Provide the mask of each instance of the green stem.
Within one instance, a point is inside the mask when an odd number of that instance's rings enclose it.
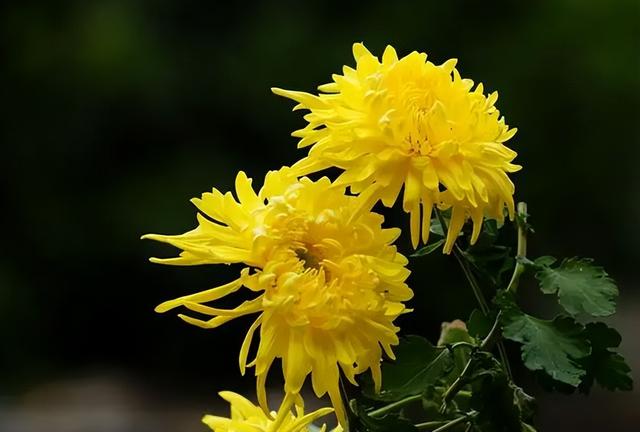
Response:
[[[469,359],[466,364],[461,373],[451,385],[445,392],[443,396],[443,400],[441,409],[441,413],[445,411],[447,403],[458,393],[466,383],[466,376],[471,372],[472,359]]]
[[[396,409],[422,399],[422,394],[413,395],[387,405],[375,410],[368,412],[369,416],[374,417],[378,417],[383,415]]]
[[[466,347],[472,349],[476,348],[477,346],[478,345],[468,342],[464,341],[460,341],[450,345],[450,349],[453,350],[460,347]]]
[[[472,411],[463,416],[448,422],[441,426],[436,429],[433,429],[432,432],[444,432],[473,418],[477,415],[477,412]],[[437,422],[426,422],[424,423],[416,424],[415,427],[420,430],[425,429],[431,429]]]
[[[462,397],[466,399],[470,399],[472,396],[472,392],[470,391],[466,391],[462,390],[460,391],[459,391],[457,396],[460,397]]]
[[[502,312],[500,310],[496,316],[494,323],[490,331],[487,335],[483,340],[480,346],[480,350],[486,351],[490,351],[494,343],[498,342],[498,338],[500,334],[500,320]]]
[[[489,314],[489,308],[486,300],[477,280],[473,274],[470,268],[462,250],[455,242],[453,251],[455,257],[463,270],[465,276],[471,287],[475,297],[482,312],[485,316]],[[511,378],[512,374],[505,346],[500,340],[497,345],[498,351],[502,365],[505,369],[507,376]],[[444,233],[446,235],[448,228],[443,216],[439,210],[435,207],[435,211]],[[526,212],[526,203],[525,205],[525,214]]]
[[[518,216],[517,220],[518,232],[518,239],[517,248],[516,263],[512,277],[507,287],[507,291],[511,291],[516,292],[518,287],[520,277],[525,270],[525,266],[521,261],[527,256],[527,244],[525,220],[527,215],[527,205],[524,201],[517,204],[517,210]]]
[[[497,347],[500,358],[501,363],[503,366],[506,372],[507,376],[511,379],[512,379],[512,373],[506,349],[503,342],[498,340]]]
[[[478,283],[470,269],[462,251],[455,242],[453,251],[455,257],[462,268],[465,275],[470,285],[483,314],[487,315],[489,311],[489,308],[486,300]],[[440,211],[436,207],[435,212],[443,230],[443,233],[446,237],[448,229],[447,225]]]
[[[483,314],[486,315],[489,313],[489,308],[488,304],[476,279],[472,272],[466,259],[462,251],[456,243],[453,251],[455,257],[459,263],[462,268],[465,275],[470,285],[478,303]]]
[[[443,396],[443,400],[442,409],[446,408],[447,402],[454,398],[466,383],[466,379],[472,368],[472,357],[467,362],[461,373],[446,391]],[[479,348],[480,350],[489,351],[497,339],[500,333],[500,322],[501,312],[499,312],[489,333],[483,340]]]
[[[450,422],[448,421],[428,421],[430,422],[426,422],[415,424],[414,426],[418,429],[420,430],[425,429],[430,429],[438,427],[444,425],[445,425]]]

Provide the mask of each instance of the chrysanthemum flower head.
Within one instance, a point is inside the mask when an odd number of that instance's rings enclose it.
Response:
[[[228,391],[223,391],[218,394],[231,405],[231,417],[225,417],[210,415],[205,415],[201,420],[215,432],[307,432],[310,424],[316,420],[332,412],[332,408],[324,408],[305,414],[301,398],[289,394],[284,400],[278,412],[272,412],[268,415],[260,408],[244,397],[236,393]],[[324,424],[320,430],[323,432],[327,429]],[[341,432],[341,429],[337,428],[332,432]],[[291,409],[295,404],[295,414]]]
[[[275,93],[297,101],[296,109],[308,109],[307,126],[292,134],[300,138],[299,147],[313,146],[308,155],[292,167],[301,175],[335,166],[344,170],[335,185],[349,185],[354,193],[373,188],[372,194],[387,206],[393,206],[404,184],[403,209],[410,214],[411,237],[414,248],[419,244],[421,230],[423,243],[427,241],[433,204],[442,209],[452,208],[451,222],[444,251],[449,253],[467,217],[473,220],[472,244],[478,238],[484,216],[503,220],[505,205],[513,218],[513,200],[514,186],[506,174],[519,170],[520,166],[511,163],[517,154],[503,144],[517,132],[508,128],[496,107],[497,91],[485,96],[482,83],[475,87],[472,80],[460,78],[454,58],[438,66],[429,61],[426,54],[415,52],[399,59],[393,47],[387,46],[380,60],[359,43],[353,45],[356,68],[344,66],[342,75],[334,74],[332,83],[319,86],[320,95],[274,88]]]
[[[213,318],[206,320],[180,314],[186,322],[206,328],[213,328],[241,315],[260,314],[248,331],[240,352],[240,368],[244,374],[253,334],[259,330],[260,338],[256,356],[249,366],[255,366],[259,402],[266,409],[265,383],[269,369],[277,358],[281,359],[287,394],[298,394],[308,374],[318,397],[328,392],[341,424],[346,421],[339,391],[340,370],[354,384],[355,375],[370,369],[378,389],[381,381],[380,361],[383,351],[393,358],[392,346],[398,343],[397,328],[392,321],[407,310],[402,302],[412,298],[412,292],[404,282],[410,273],[405,266],[408,262],[391,243],[401,234],[399,229],[382,229],[383,216],[370,211],[371,196],[347,196],[343,188],[335,188],[326,177],[314,182],[307,178],[297,179],[287,167],[267,175],[262,190],[256,194],[245,174],[240,172],[236,179],[236,197],[214,190],[193,201],[199,210],[197,229],[178,236],[148,235],[144,237],[172,244],[184,251],[176,258],[151,260],[159,263],[184,265],[226,263],[241,263],[245,266],[237,280],[216,288],[163,303],[155,309],[161,313],[180,306]],[[243,285],[258,294],[231,311],[204,305],[239,290]]]

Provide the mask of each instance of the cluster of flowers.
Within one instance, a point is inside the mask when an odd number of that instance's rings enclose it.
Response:
[[[506,175],[521,168],[511,163],[517,154],[503,144],[517,132],[506,125],[495,107],[497,92],[485,96],[482,84],[475,86],[471,80],[461,78],[452,59],[439,66],[429,62],[425,53],[414,52],[400,59],[389,45],[380,60],[359,43],[353,46],[356,68],[344,66],[342,75],[334,74],[332,83],[319,86],[320,95],[277,89],[273,92],[297,101],[296,109],[306,109],[307,126],[292,134],[300,138],[299,147],[312,146],[307,156],[295,164],[267,174],[258,193],[244,172],[237,173],[234,196],[214,189],[191,202],[198,208],[198,228],[176,236],[150,234],[143,237],[168,243],[182,250],[178,257],[151,261],[170,265],[244,264],[238,278],[225,285],[165,302],[155,309],[162,313],[181,306],[201,316],[178,315],[186,322],[206,329],[215,328],[239,316],[258,314],[240,348],[240,371],[254,367],[259,408],[241,396],[227,391],[219,394],[233,406],[231,418],[207,416],[202,420],[216,432],[239,430],[305,432],[310,423],[334,410],[342,431],[347,421],[339,383],[341,375],[355,385],[355,376],[370,370],[377,390],[381,385],[381,364],[383,353],[393,359],[393,346],[399,343],[394,319],[410,310],[403,304],[414,295],[406,283],[409,272],[406,259],[393,244],[400,234],[399,228],[383,228],[383,216],[371,210],[378,201],[393,207],[404,185],[402,207],[409,215],[413,248],[427,241],[433,207],[452,210],[444,252],[448,254],[467,219],[472,221],[471,243],[476,242],[484,217],[503,219],[505,207],[512,218],[514,185]],[[269,410],[265,388],[268,372],[276,359],[281,359],[285,398],[277,413]],[[328,394],[333,406],[304,415],[300,392],[308,376],[317,397]],[[243,288],[253,291],[253,298],[228,311],[209,304]],[[325,176],[316,181],[304,176],[331,167],[344,170],[333,182]],[[256,330],[260,336],[254,359],[248,360]]]

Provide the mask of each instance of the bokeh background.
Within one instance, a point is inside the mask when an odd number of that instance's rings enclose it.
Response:
[[[302,155],[289,133],[304,124],[290,102],[269,93],[272,86],[311,91],[351,61],[351,43],[362,40],[376,54],[391,42],[403,56],[412,50],[426,51],[436,64],[456,56],[462,74],[500,92],[499,108],[520,131],[511,142],[525,170],[515,175],[518,200],[527,200],[537,233],[531,240],[531,254],[580,255],[596,258],[621,285],[619,314],[611,320],[623,333],[622,349],[640,382],[640,289],[638,285],[640,199],[640,6],[636,0],[520,2],[438,1],[402,2],[288,1],[268,3],[199,1],[15,1],[4,5],[0,17],[4,58],[0,67],[2,82],[2,204],[3,252],[0,259],[0,430],[10,432],[54,432],[205,431],[199,420],[204,412],[226,413],[215,392],[224,389],[252,392],[253,377],[239,378],[236,353],[249,320],[238,320],[214,332],[185,325],[173,315],[156,315],[152,309],[158,302],[228,281],[238,270],[224,267],[166,268],[146,262],[150,255],[169,256],[174,250],[138,239],[146,232],[180,233],[194,226],[196,217],[188,199],[212,188],[229,189],[239,168],[260,181],[267,170],[293,163]],[[631,431],[640,423],[640,393],[614,394],[597,391],[588,397],[545,395],[523,375],[528,390],[540,397],[539,431]],[[452,257],[433,256],[412,263],[416,313],[402,320],[403,330],[437,338],[441,321],[467,317],[474,301]],[[395,214],[389,221],[405,225],[405,219]],[[409,252],[408,238],[401,238],[401,249]],[[546,311],[546,306],[530,302],[529,307]]]

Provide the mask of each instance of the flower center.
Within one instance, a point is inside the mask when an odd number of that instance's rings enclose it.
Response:
[[[405,118],[409,118],[412,120],[402,130],[401,134],[408,153],[413,156],[427,156],[431,152],[433,143],[431,142],[433,133],[429,125],[433,114],[434,107],[432,101],[414,100],[407,106],[403,106],[400,110],[406,113]]]
[[[301,248],[296,250],[295,251],[296,255],[303,263],[305,269],[313,269],[318,270],[321,268],[321,264],[322,258],[319,257],[310,252],[308,248]]]

